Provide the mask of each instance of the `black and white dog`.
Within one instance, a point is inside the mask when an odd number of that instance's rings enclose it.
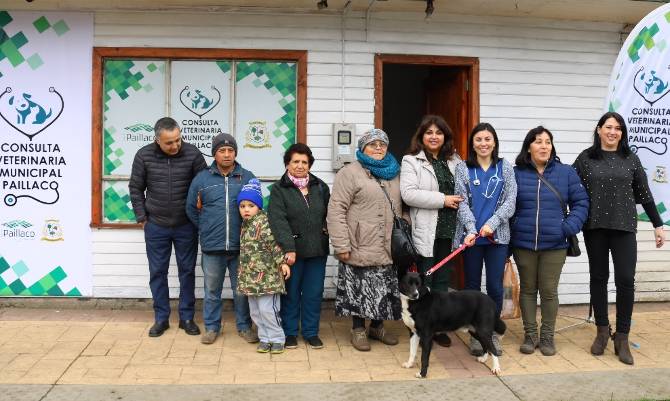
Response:
[[[411,331],[409,360],[401,365],[405,368],[411,368],[414,364],[419,343],[422,347],[420,371],[416,374],[416,378],[426,378],[434,333],[462,329],[468,330],[472,336],[480,342],[484,350],[484,355],[477,358],[479,362],[485,363],[490,353],[492,357],[492,373],[497,375],[501,373],[498,358],[495,354],[492,337],[494,332],[502,336],[506,329],[506,325],[496,314],[496,306],[494,301],[488,296],[478,291],[466,290],[447,292],[431,292],[429,288],[424,285],[424,277],[417,272],[407,272],[400,280],[399,284],[401,296],[403,322]]]

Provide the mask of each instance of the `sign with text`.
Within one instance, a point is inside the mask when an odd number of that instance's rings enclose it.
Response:
[[[93,39],[93,16],[85,13],[45,13],[0,11],[0,292],[0,296],[90,296],[92,287],[90,214],[91,174],[91,138],[90,127],[91,105],[91,63]]]
[[[628,131],[628,139],[630,147],[639,157],[646,171],[658,210],[665,224],[670,224],[670,186],[668,182],[670,159],[668,144],[670,136],[670,61],[668,46],[670,42],[670,5],[663,5],[642,19],[630,33],[619,54],[612,73],[605,107],[606,111],[615,111],[624,117]],[[648,217],[640,210],[639,219],[649,221]]]

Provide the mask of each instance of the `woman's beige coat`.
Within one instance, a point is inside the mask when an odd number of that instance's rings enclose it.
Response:
[[[400,179],[400,188],[403,201],[410,207],[409,213],[412,224],[412,238],[419,254],[424,257],[433,257],[433,251],[439,210],[444,207],[445,195],[440,192],[437,178],[432,165],[425,155],[424,151],[420,151],[417,155],[405,155],[402,160]],[[461,159],[455,154],[447,163],[451,173],[455,176],[455,166]]]
[[[336,254],[350,252],[350,259],[345,262],[353,266],[375,266],[392,264],[390,244],[393,224],[393,215],[389,202],[375,177],[357,161],[345,166],[337,173],[328,207],[327,224],[331,242]],[[394,204],[396,214],[401,215],[401,201],[399,183],[399,176],[389,181],[379,180],[388,192]]]

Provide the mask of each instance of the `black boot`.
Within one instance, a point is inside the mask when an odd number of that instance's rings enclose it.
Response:
[[[611,335],[611,326],[597,326],[597,334],[591,347],[591,353],[594,355],[603,355],[604,351],[606,348],[609,339]]]
[[[556,354],[556,350],[554,340],[554,336],[547,334],[540,338],[539,348],[543,356],[552,356]]]
[[[539,344],[539,340],[537,334],[525,334],[524,338],[524,342],[520,347],[520,352],[524,354],[533,354],[535,350],[538,346]]]
[[[629,365],[633,365],[634,361],[629,346],[629,337],[628,333],[615,333],[613,343],[614,341],[615,354],[618,355],[620,361],[624,363]]]

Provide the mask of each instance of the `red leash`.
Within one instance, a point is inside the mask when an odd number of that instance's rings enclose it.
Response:
[[[448,262],[468,247],[463,242],[460,246],[447,256],[431,268],[425,273],[425,276],[429,276]],[[476,240],[481,236],[477,233],[474,240]],[[496,242],[489,237],[486,237],[492,242]]]

